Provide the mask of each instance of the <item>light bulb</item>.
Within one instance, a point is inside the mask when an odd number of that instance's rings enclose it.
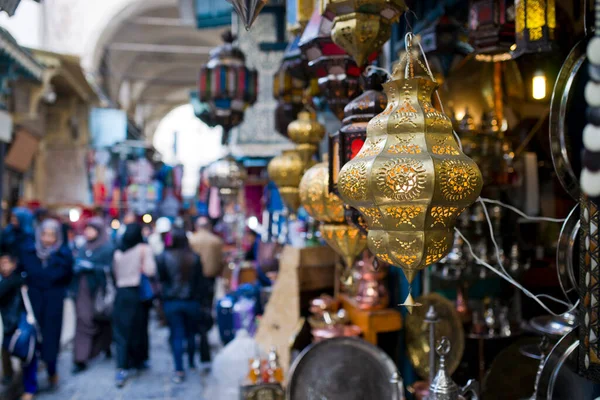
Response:
[[[115,230],[118,230],[120,228],[121,224],[119,220],[117,219],[113,219],[111,222],[111,228]]]
[[[532,82],[532,95],[533,99],[537,100],[541,100],[545,98],[547,94],[546,89],[547,83],[545,74],[542,72],[536,72],[533,77]]]
[[[69,210],[69,218],[72,223],[78,222],[81,216],[81,212],[77,209],[74,208]]]
[[[152,221],[153,220],[151,215],[149,214],[144,214],[142,218],[142,221],[146,224],[150,224]]]

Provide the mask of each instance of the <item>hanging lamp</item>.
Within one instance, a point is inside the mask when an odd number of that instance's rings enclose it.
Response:
[[[369,122],[366,141],[358,155],[344,166],[339,175],[338,188],[344,202],[358,209],[366,220],[369,229],[368,244],[371,251],[380,260],[402,269],[410,285],[418,271],[442,259],[451,248],[454,238],[454,226],[457,216],[478,198],[482,185],[482,177],[477,165],[462,153],[454,137],[450,119],[433,107],[431,97],[438,84],[429,76],[415,76],[412,52],[412,37],[407,42],[406,71],[400,65],[396,67],[390,81],[383,86],[388,98],[388,108]],[[410,312],[412,307],[416,305],[410,292],[404,303]],[[417,61],[424,71],[429,71],[421,62]]]
[[[256,102],[258,90],[258,76],[257,71],[249,68],[245,65],[245,54],[232,44],[236,37],[230,31],[226,31],[222,36],[225,43],[211,51],[208,63],[202,66],[200,70],[199,89],[199,100],[209,106],[212,120],[223,128],[223,144],[227,143],[231,129],[242,122],[245,109]]]

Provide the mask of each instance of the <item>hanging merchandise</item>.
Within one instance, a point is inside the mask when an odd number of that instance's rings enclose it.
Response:
[[[302,178],[300,185],[300,194],[301,204],[312,217],[321,222],[320,231],[323,238],[326,242],[337,254],[343,258],[346,268],[341,278],[343,282],[349,282],[345,285],[346,289],[355,285],[351,270],[357,257],[367,248],[367,236],[359,229],[344,222],[344,208],[341,199],[334,194],[329,192],[328,185],[329,179],[327,162],[322,162],[308,169]]]
[[[513,52],[515,57],[529,53],[548,52],[552,51],[555,38],[556,21],[555,8],[555,0],[515,0],[516,17],[515,21],[516,31],[516,50]]]
[[[286,150],[280,155],[272,159],[268,166],[268,172],[269,178],[277,185],[281,197],[288,211],[291,215],[295,215],[300,205],[299,185],[305,168],[305,165],[302,158],[296,150]]]
[[[345,108],[343,124],[340,130],[330,135],[329,140],[329,190],[337,194],[339,193],[337,188],[339,172],[343,166],[357,155],[366,140],[367,132],[367,126],[370,120],[385,109],[387,104],[387,99],[382,86],[387,77],[385,73],[371,68],[361,76],[361,86],[364,92],[348,104]]]
[[[278,132],[287,137],[287,127],[304,107],[303,102],[304,91],[310,83],[310,77],[307,63],[298,46],[299,36],[297,36],[287,47],[280,67],[273,77],[273,97],[279,101],[275,113],[275,125]]]
[[[303,176],[299,186],[301,203],[304,208],[311,217],[320,222],[329,223],[344,223],[344,209],[342,201],[339,197],[334,194],[329,192],[328,187],[329,180],[328,171],[328,162],[322,162],[308,169]]]
[[[469,24],[469,39],[475,50],[477,60],[484,61],[505,61],[512,58],[510,51],[515,49],[515,18],[514,5],[511,0],[474,0],[471,5]]]
[[[341,120],[343,116],[343,111],[346,104],[360,93],[358,81],[361,71],[354,60],[340,47],[332,41],[331,36],[332,21],[334,16],[331,12],[326,11],[322,14],[316,9],[300,39],[299,46],[306,58],[312,75],[317,78],[320,91],[326,100],[332,112]]]
[[[367,139],[359,154],[342,168],[339,178],[339,192],[346,203],[358,209],[366,220],[369,230],[369,247],[379,260],[402,268],[410,284],[418,271],[442,259],[451,248],[454,237],[454,226],[457,216],[478,198],[482,185],[482,177],[477,165],[463,154],[454,138],[450,119],[432,106],[431,97],[438,84],[428,76],[415,76],[412,52],[412,34],[407,47],[406,73],[401,64],[397,66],[390,81],[383,86],[389,100],[386,110],[370,121],[367,130]],[[415,304],[410,293],[404,303],[410,310]],[[418,59],[423,71],[428,70]]]
[[[247,173],[243,165],[237,162],[230,154],[214,162],[207,167],[207,177],[210,186],[218,188],[220,195],[226,204],[235,204],[237,201],[239,192],[243,187],[247,177]]]
[[[211,117],[208,122],[216,123],[223,128],[223,143],[227,143],[230,130],[242,122],[245,109],[256,102],[258,90],[258,72],[245,66],[245,54],[232,44],[236,37],[230,31],[226,31],[223,35],[224,44],[211,51],[209,62],[201,67],[198,93],[200,101],[207,104],[211,111],[207,115]]]
[[[288,129],[288,133],[290,140],[297,144],[296,150],[302,158],[304,165],[304,170],[310,167],[314,164],[313,157],[317,151],[319,145],[325,134],[325,127],[317,121],[316,115],[312,112],[306,110],[299,113],[296,120],[289,124]]]
[[[226,0],[232,4],[236,12],[242,21],[246,29],[248,31],[258,16],[260,12],[267,3],[267,0]]]
[[[392,24],[398,21],[405,10],[406,6],[403,0],[373,0],[368,2],[349,0],[330,0],[325,2],[325,8],[335,16],[331,30],[331,36],[333,41],[351,55],[359,66],[365,65],[372,54],[381,52],[383,45],[391,38]]]

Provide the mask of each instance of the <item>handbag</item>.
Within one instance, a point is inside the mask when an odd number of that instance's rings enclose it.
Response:
[[[104,272],[106,280],[104,285],[98,288],[94,297],[94,319],[101,321],[106,321],[111,319],[116,295],[116,289],[111,274],[105,268]]]
[[[149,278],[143,273],[143,269],[145,257],[144,253],[145,249],[143,249],[142,252],[141,269],[141,273],[139,291],[140,300],[143,302],[148,302],[153,300],[155,296],[155,292],[151,282]]]
[[[35,354],[37,342],[42,340],[40,332],[37,326],[37,323],[31,304],[27,291],[27,289],[24,285],[21,289],[21,294],[26,311],[21,316],[17,330],[12,335],[8,341],[7,349],[10,354],[22,360],[27,364],[31,362]]]

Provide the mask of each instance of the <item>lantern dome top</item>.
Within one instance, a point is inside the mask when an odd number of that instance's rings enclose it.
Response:
[[[228,30],[222,33],[222,37],[224,44],[215,48],[209,52],[209,67],[217,62],[223,63],[227,62],[231,63],[236,61],[242,64],[245,63],[245,54],[237,47],[232,43],[238,38],[230,31],[232,30]]]

